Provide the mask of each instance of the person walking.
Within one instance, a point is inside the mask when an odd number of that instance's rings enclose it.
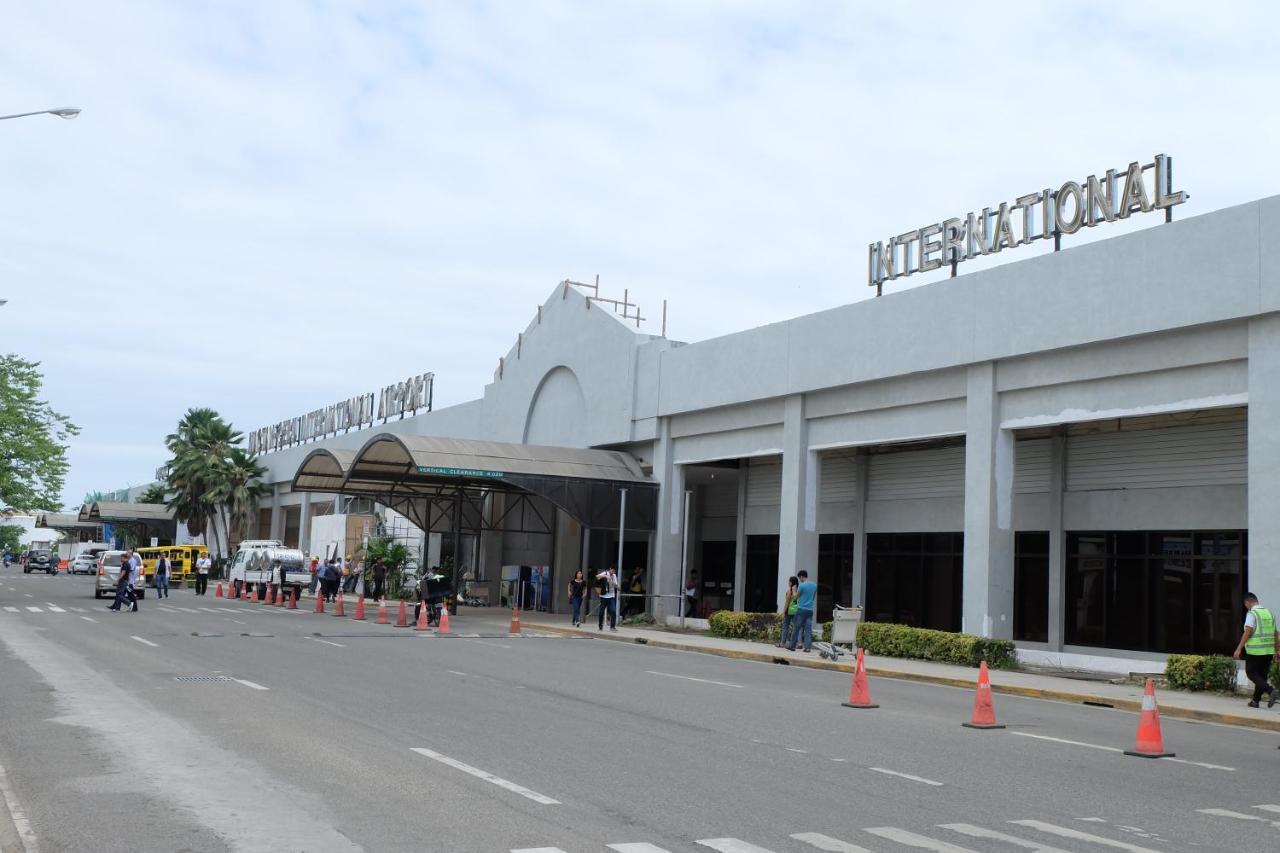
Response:
[[[142,573],[142,562],[140,557],[134,552],[130,552],[129,563],[129,574],[128,595],[132,602],[131,612],[138,612],[138,597],[134,591]]]
[[[615,566],[610,566],[607,570],[596,575],[600,601],[598,630],[603,631],[606,611],[607,611],[611,631],[616,631],[617,613],[615,609],[615,603],[619,585]]]
[[[212,563],[206,551],[197,560],[195,565],[196,569],[196,594],[201,596],[206,595],[209,576]]]
[[[685,607],[684,616],[688,618],[696,615],[697,583],[696,576],[691,572],[686,581],[685,588],[683,593],[685,600]]]
[[[631,597],[624,610],[624,615],[631,615],[645,612],[645,590],[644,580],[645,570],[643,566],[636,566],[633,571],[628,591]]]
[[[308,589],[308,593],[314,595],[316,591],[319,578],[319,559],[313,556],[310,563],[309,569],[311,577]]]
[[[797,589],[799,580],[795,575],[788,577],[788,588],[784,600],[779,642],[775,646],[780,647],[788,646],[790,631],[795,620],[795,615],[798,609]]]
[[[1268,696],[1267,708],[1273,708],[1277,701],[1277,688],[1267,682],[1272,661],[1280,657],[1277,651],[1275,616],[1268,609],[1262,606],[1254,593],[1247,592],[1243,601],[1248,611],[1245,621],[1241,639],[1233,655],[1236,660],[1244,658],[1246,675],[1254,685],[1253,697],[1248,706],[1254,708],[1260,707],[1260,700],[1264,694]]]
[[[277,594],[281,596],[285,595],[287,576],[287,567],[277,558],[275,562],[273,577],[277,583]]]
[[[131,569],[130,556],[131,552],[127,551],[122,555],[116,581],[115,601],[106,609],[116,612],[120,612],[123,606],[128,602],[132,595],[130,587]]]
[[[807,570],[801,569],[797,574],[798,584],[796,590],[796,611],[791,628],[791,635],[787,648],[791,651],[796,650],[797,642],[801,642],[805,653],[812,652],[812,627],[816,597],[816,583],[809,581]]]
[[[169,587],[170,565],[169,561],[164,555],[160,555],[156,562],[154,580],[157,599],[169,597]]]
[[[387,571],[385,563],[381,559],[377,559],[372,566],[373,586],[373,593],[372,597],[376,600],[381,600],[385,593],[385,586]]]
[[[582,570],[578,570],[568,585],[567,590],[572,608],[572,623],[575,628],[581,625],[582,606],[586,588],[585,578]]]

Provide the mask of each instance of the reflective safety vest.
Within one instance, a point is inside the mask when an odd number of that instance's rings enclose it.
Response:
[[[1275,618],[1269,610],[1261,606],[1255,606],[1251,612],[1255,615],[1257,626],[1245,645],[1245,653],[1252,655],[1273,655],[1276,650],[1276,623]]]

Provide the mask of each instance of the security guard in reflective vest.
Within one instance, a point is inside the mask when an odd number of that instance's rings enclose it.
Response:
[[[1244,603],[1248,609],[1242,637],[1234,655],[1236,659],[1244,658],[1246,675],[1254,685],[1254,693],[1248,707],[1258,708],[1263,694],[1268,695],[1268,709],[1277,703],[1277,690],[1267,682],[1272,661],[1277,658],[1276,621],[1271,611],[1260,605],[1257,597],[1251,591],[1245,594]]]

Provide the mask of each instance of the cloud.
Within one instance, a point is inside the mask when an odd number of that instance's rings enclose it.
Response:
[[[37,118],[3,123],[6,205],[0,213],[0,262],[9,348],[45,362],[49,397],[81,425],[67,497],[144,478],[164,457],[160,442],[187,405],[211,405],[248,428],[425,370],[435,370],[439,405],[478,397],[497,361],[557,280],[601,275],[606,288],[630,290],[652,314],[669,297],[672,336],[693,341],[868,297],[864,257],[868,242],[1163,151],[1177,156],[1178,183],[1193,193],[1184,216],[1274,193],[1267,171],[1235,165],[1264,162],[1277,143],[1277,119],[1265,108],[1278,84],[1269,37],[1278,16],[1272,4],[960,4],[532,2],[496,4],[295,3],[105,4],[55,1],[9,9],[0,42],[5,107],[83,106],[76,122]],[[1077,236],[1076,243],[1156,224],[1149,219]]]

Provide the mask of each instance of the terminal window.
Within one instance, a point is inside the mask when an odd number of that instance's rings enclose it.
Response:
[[[963,576],[963,532],[949,533],[877,533],[867,535],[866,620],[876,622],[889,622],[948,631],[960,631]]]

